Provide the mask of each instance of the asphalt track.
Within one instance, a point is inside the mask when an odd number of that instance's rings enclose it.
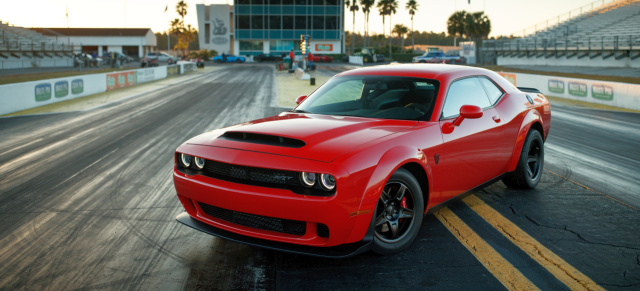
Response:
[[[93,289],[227,290],[232,289],[285,290],[379,290],[383,289],[438,290],[487,290],[539,288],[543,290],[640,290],[640,156],[640,114],[554,106],[552,128],[546,147],[546,170],[539,186],[531,191],[513,190],[497,182],[425,218],[416,242],[406,252],[384,257],[368,253],[344,260],[322,259],[264,250],[211,237],[175,222],[174,217],[182,211],[171,182],[172,154],[178,145],[190,137],[212,129],[275,114],[284,110],[274,106],[275,84],[272,65],[233,64],[176,85],[87,111],[0,119],[0,289],[24,289],[49,290]]]

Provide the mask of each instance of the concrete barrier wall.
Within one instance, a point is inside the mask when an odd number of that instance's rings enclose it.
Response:
[[[355,65],[364,65],[363,57],[361,56],[349,56],[349,63]]]
[[[0,115],[2,115],[68,100],[95,94],[165,78],[170,74],[176,74],[178,70],[178,66],[163,66],[157,67],[110,73],[93,74],[20,83],[0,85]],[[180,64],[184,69],[180,73],[195,71],[195,63],[187,63]]]
[[[11,84],[4,85],[0,86],[0,115],[28,109],[77,98],[107,91],[106,90],[105,74],[95,74],[91,75],[86,75],[37,81]]]
[[[519,87],[531,87],[540,90],[544,95],[612,106],[629,109],[640,110],[640,85],[615,82],[609,82],[593,80],[562,77],[527,74],[519,73],[499,73],[508,80]]]

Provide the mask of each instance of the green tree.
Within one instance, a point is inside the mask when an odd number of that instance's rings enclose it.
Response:
[[[392,21],[391,19],[392,15],[397,13],[398,4],[397,0],[388,0],[388,5],[389,25],[389,33],[390,31],[389,40],[389,57],[391,60],[392,56],[392,47],[391,43],[392,25]]]
[[[415,49],[414,32],[414,17],[419,6],[416,0],[410,0],[406,3],[405,10],[406,8],[411,16],[411,29],[412,47],[412,51],[416,50]],[[404,46],[403,49],[404,51]]]
[[[176,4],[176,12],[182,17],[180,30],[178,32],[178,51],[182,46],[183,50],[183,56],[184,54],[184,48],[187,46],[189,42],[185,40],[185,32],[184,19],[187,14],[187,11],[188,5],[182,0]]]
[[[450,16],[447,21],[447,31],[450,35],[454,37],[454,47],[456,44],[456,39],[458,36],[463,37],[465,36],[466,19],[467,13],[464,11],[457,11]]]
[[[487,15],[482,12],[468,13],[465,19],[465,32],[466,36],[475,42],[476,59],[477,58],[481,64],[483,62],[482,57],[480,54],[480,47],[482,39],[486,39],[491,31],[491,23]]]
[[[355,32],[355,17],[356,13],[359,9],[359,8],[357,0],[345,0],[345,4],[352,13],[353,15],[353,21],[352,32]],[[353,53],[355,49],[355,34],[351,32],[351,53]]]
[[[371,9],[375,4],[375,0],[360,0],[360,4],[362,8],[362,11],[365,17],[365,21],[364,40],[364,45],[366,48],[367,44],[367,39],[369,31],[368,25],[369,23],[369,16]]]
[[[396,24],[393,29],[393,33],[394,33],[400,38],[401,42],[400,46],[402,50],[403,54],[404,52],[404,37],[409,31],[409,30],[405,25],[401,24]]]

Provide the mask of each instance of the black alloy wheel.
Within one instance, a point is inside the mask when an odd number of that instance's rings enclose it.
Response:
[[[416,237],[422,222],[424,207],[424,203],[421,190],[419,184],[413,175],[405,169],[399,169],[392,176],[384,187],[380,197],[376,208],[374,241],[373,246],[373,251],[379,254],[386,255],[396,253],[407,248]]]
[[[544,163],[544,142],[539,131],[531,129],[525,140],[515,172],[511,173],[502,179],[502,180],[507,186],[517,188],[532,189],[536,187],[540,180],[542,175]]]

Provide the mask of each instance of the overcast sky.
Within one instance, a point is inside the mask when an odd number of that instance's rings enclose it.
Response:
[[[111,27],[150,28],[155,32],[167,31],[170,20],[179,17],[175,11],[175,6],[178,1],[150,0],[0,0],[0,21],[23,27],[67,27],[67,10],[68,12],[68,27]],[[550,24],[556,23],[559,14],[566,18],[571,10],[572,17],[579,13],[581,6],[586,13],[593,7],[612,2],[614,0],[573,0],[569,1],[551,0],[472,0],[463,0],[417,0],[419,7],[414,19],[414,29],[420,31],[446,32],[446,20],[455,10],[464,10],[472,12],[485,11],[492,23],[491,36],[516,34],[521,36],[523,31],[532,32],[535,25],[542,29],[546,24],[546,20],[550,19]],[[197,28],[196,4],[224,4],[233,3],[233,0],[186,0],[188,7],[186,22]],[[408,0],[398,0],[400,9],[391,19],[393,25],[400,23],[411,28],[410,16],[404,8]],[[377,10],[373,9],[370,16],[370,32],[382,33],[382,19]],[[356,32],[362,32],[364,25],[364,17],[362,12],[358,11],[355,18],[356,24]],[[345,24],[346,30],[351,31],[353,26],[352,13],[347,10]],[[388,34],[389,20],[387,16],[385,30]],[[163,12],[168,5],[168,12]]]

